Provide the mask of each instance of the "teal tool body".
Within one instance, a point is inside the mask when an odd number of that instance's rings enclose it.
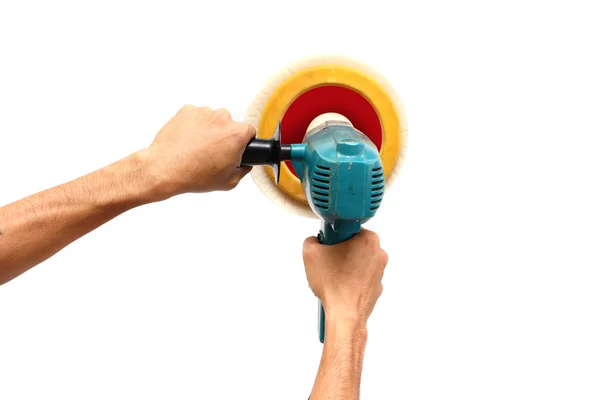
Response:
[[[254,139],[249,142],[243,155],[241,165],[249,166],[262,165],[270,165],[275,173],[275,182],[279,183],[280,162],[290,160],[296,173],[300,180],[307,200],[314,213],[322,219],[321,228],[318,236],[321,243],[328,245],[335,245],[351,238],[360,231],[362,225],[375,215],[382,201],[384,193],[384,173],[379,152],[377,148],[366,135],[354,128],[351,124],[341,121],[328,121],[307,132],[302,143],[287,145],[280,142],[280,123],[271,139]],[[325,339],[325,314],[322,304],[319,304],[319,339],[322,344]]]

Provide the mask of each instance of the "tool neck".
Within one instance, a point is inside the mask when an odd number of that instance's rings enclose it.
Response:
[[[321,230],[318,238],[321,243],[327,245],[334,245],[348,240],[353,237],[357,233],[353,232],[340,232],[333,230],[330,224],[325,221],[322,221]]]

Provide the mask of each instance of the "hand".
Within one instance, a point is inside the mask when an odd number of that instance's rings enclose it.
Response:
[[[251,167],[239,167],[242,155],[248,142],[255,137],[256,132],[253,126],[245,123],[233,121],[228,111],[224,109],[213,110],[207,107],[198,107],[186,105],[159,131],[151,145],[145,151],[154,175],[158,180],[161,194],[165,197],[192,192],[198,193],[220,190],[230,190],[236,187],[240,180],[250,171]]]
[[[384,270],[388,261],[388,255],[380,246],[378,235],[370,230],[363,229],[352,238],[344,242],[334,245],[321,245],[316,237],[310,237],[305,240],[303,250],[303,257],[309,285],[315,295],[320,299],[325,311],[326,318],[350,319],[363,325],[371,314],[377,301],[381,295],[383,290],[382,281]]]

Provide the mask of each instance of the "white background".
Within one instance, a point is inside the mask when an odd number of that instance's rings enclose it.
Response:
[[[376,67],[395,85],[406,107],[410,132],[408,155],[401,173],[369,228],[376,230],[391,258],[384,280],[384,293],[370,321],[362,384],[362,399],[599,399],[600,393],[600,77],[598,8],[594,2],[475,1],[319,2],[116,2],[3,1],[0,6],[0,205],[97,169],[149,144],[160,127],[185,103],[228,108],[238,121],[267,77],[295,58],[327,51],[358,57]],[[318,222],[295,217],[274,206],[247,177],[234,192],[183,196],[131,211],[96,230],[46,262],[0,288],[0,398],[4,400],[37,399],[307,399],[322,351],[316,335],[316,302],[306,283],[301,258],[302,239],[318,232]]]

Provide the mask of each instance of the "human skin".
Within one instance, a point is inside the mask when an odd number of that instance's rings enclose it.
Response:
[[[325,337],[321,359],[314,385],[310,396],[311,400],[335,399],[340,400],[355,400],[359,398],[363,359],[368,335],[367,322],[383,290],[382,280],[385,268],[388,262],[388,255],[380,246],[378,234],[363,228],[359,233],[349,240],[335,245],[322,245],[315,236],[307,238],[303,248],[303,256],[308,283],[316,297],[321,300],[325,313]]]
[[[252,125],[234,121],[227,110],[185,105],[159,131],[150,145],[112,164],[71,181],[21,199],[0,208],[0,285],[6,283],[51,257],[74,241],[123,213],[139,206],[164,200],[185,193],[195,193],[232,190],[252,168],[239,166],[245,146],[256,133]]]
[[[233,120],[224,108],[214,111],[207,107],[200,108],[188,105],[181,108],[177,114],[163,126],[150,145],[112,164],[71,181],[29,196],[0,208],[0,285],[8,282],[49,258],[79,238],[127,211],[146,204],[162,201],[181,194],[233,190],[251,168],[239,166],[246,144],[257,134],[253,126]],[[336,245],[321,245],[315,237],[307,238],[303,246],[303,258],[309,286],[322,303],[326,314],[326,333],[322,356],[311,395],[312,400],[332,399],[347,400],[358,399],[363,358],[367,339],[367,321],[382,291],[381,279],[388,259],[386,253],[380,248],[378,236],[374,232],[364,229],[350,240]]]

